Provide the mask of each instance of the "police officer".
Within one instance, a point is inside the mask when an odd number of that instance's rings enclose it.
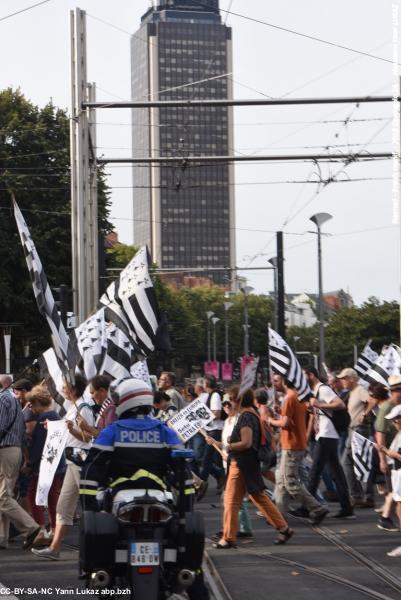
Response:
[[[162,422],[150,416],[153,405],[153,393],[144,381],[133,379],[125,379],[115,389],[116,416],[118,420],[101,431],[90,451],[81,473],[80,492],[82,506],[87,510],[97,510],[96,491],[99,487],[110,487],[115,491],[121,488],[147,488],[165,490],[168,486],[168,474],[174,471],[174,464],[171,455],[171,449],[183,447],[175,432]],[[191,480],[188,480],[185,492],[188,497],[194,493]]]

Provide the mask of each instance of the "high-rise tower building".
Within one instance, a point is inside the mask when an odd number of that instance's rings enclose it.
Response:
[[[224,163],[188,164],[184,161],[186,156],[226,156],[233,153],[233,111],[231,107],[158,108],[132,109],[133,157],[176,157],[177,161],[172,164],[134,165],[134,244],[148,244],[154,261],[163,268],[202,268],[216,283],[229,285],[230,271],[208,272],[207,267],[235,267],[235,218],[233,165]],[[143,15],[140,28],[132,37],[131,46],[132,78],[132,99],[169,100],[232,99],[232,52],[231,29],[221,22],[218,0],[155,0],[151,8]]]

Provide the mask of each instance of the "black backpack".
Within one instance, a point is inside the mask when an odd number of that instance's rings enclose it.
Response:
[[[350,424],[351,420],[347,408],[341,409],[333,409],[331,417],[324,409],[318,408],[322,413],[331,420],[338,434],[340,434],[348,431]],[[319,391],[321,387],[320,385],[317,391],[316,398],[319,399]],[[327,386],[327,384],[321,384]]]

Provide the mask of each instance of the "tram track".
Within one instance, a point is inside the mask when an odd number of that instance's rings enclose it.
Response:
[[[393,597],[346,578],[327,570],[288,558],[272,552],[258,552],[240,545],[235,552],[248,557],[254,557],[256,561],[276,562],[296,569],[355,591],[359,592],[361,595],[378,600],[396,600],[401,592],[401,579],[397,577],[388,569],[382,565],[378,564],[358,550],[354,548],[347,543],[334,531],[326,527],[313,527],[313,530],[326,540],[360,564],[366,568],[377,577],[378,581],[387,585],[397,592],[397,596]],[[232,600],[230,593],[222,581],[224,587],[223,595],[216,597],[216,600]],[[214,573],[217,573],[220,580],[223,581],[213,562],[213,556],[208,555],[208,561],[214,568]]]

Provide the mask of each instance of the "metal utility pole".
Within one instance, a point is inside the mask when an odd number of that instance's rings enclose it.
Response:
[[[229,337],[228,316],[228,310],[233,306],[233,302],[226,302],[224,303],[225,319],[225,362],[228,363],[229,361]]]
[[[217,352],[216,333],[216,323],[221,320],[217,317],[212,317],[211,322],[212,320],[213,328],[213,361],[216,362],[217,360]]]
[[[90,135],[87,109],[82,107],[83,103],[90,100],[95,101],[94,87],[89,88],[88,94],[86,48],[86,13],[78,8],[70,13],[71,33],[71,187],[72,270],[73,292],[73,305],[78,323],[82,322],[95,307],[98,299],[98,257],[97,250],[98,246],[96,185],[94,184],[96,164],[94,121],[91,127],[91,140]],[[92,144],[91,161],[89,155],[90,140]]]
[[[323,364],[325,361],[325,352],[324,329],[324,311],[323,290],[322,267],[321,237],[321,226],[327,221],[333,217],[327,213],[318,213],[309,218],[317,226],[318,250],[318,306],[319,328],[319,369],[322,370]]]
[[[279,231],[276,235],[277,245],[277,312],[277,331],[285,340],[285,299],[284,276],[284,266],[283,243],[283,232]]]
[[[210,323],[210,319],[214,316],[214,312],[212,311],[208,311],[206,312],[207,320],[207,361],[210,362],[211,356],[211,338]]]
[[[250,286],[245,286],[240,290],[244,295],[244,323],[243,327],[244,331],[244,356],[249,356],[249,323],[248,300],[248,295],[255,289]]]
[[[277,257],[272,257],[272,258],[267,261],[272,265],[272,266],[274,270],[274,307],[273,320],[273,324],[275,331],[278,331],[278,296],[277,273]],[[270,323],[269,326],[270,328]]]

